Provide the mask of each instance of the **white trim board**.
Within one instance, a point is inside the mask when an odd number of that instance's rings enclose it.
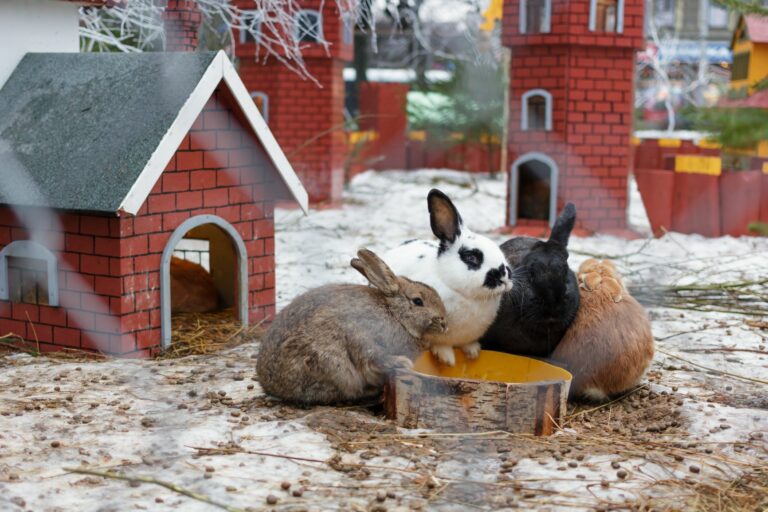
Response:
[[[254,132],[263,145],[268,156],[292,195],[304,212],[308,213],[308,195],[285,155],[267,126],[237,73],[223,51],[219,51],[186,101],[168,130],[122,202],[118,210],[134,215],[139,211],[176,151],[220,83],[225,82]]]

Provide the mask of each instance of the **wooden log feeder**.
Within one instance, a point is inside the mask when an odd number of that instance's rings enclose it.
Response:
[[[500,430],[516,433],[526,433],[543,436],[552,434],[556,425],[561,422],[565,411],[569,388],[572,377],[569,372],[553,365],[531,358],[484,350],[476,360],[468,360],[460,350],[455,350],[456,364],[453,368],[442,364],[429,352],[425,352],[415,361],[412,369],[398,368],[389,379],[385,391],[387,416],[402,427],[432,429],[442,432],[472,432]]]

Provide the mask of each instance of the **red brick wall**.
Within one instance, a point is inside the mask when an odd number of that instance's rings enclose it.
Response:
[[[347,156],[343,114],[345,94],[343,76],[344,62],[352,57],[351,45],[342,43],[342,25],[334,2],[324,2],[323,7],[323,35],[329,45],[327,50],[321,44],[303,43],[302,52],[308,72],[316,79],[317,83],[298,75],[276,59],[255,58],[256,47],[254,43],[241,44],[237,38],[236,53],[239,58],[239,73],[249,92],[261,91],[267,94],[269,114],[268,124],[308,192],[311,203],[340,200],[344,182],[344,166]],[[298,1],[301,9],[320,9],[320,0]],[[243,9],[253,8],[253,1],[242,0],[234,3]]]
[[[241,115],[233,113],[229,93],[220,90],[209,102],[182,143],[137,215],[114,218],[64,213],[54,214],[62,226],[63,236],[52,221],[41,233],[47,245],[60,259],[59,283],[62,308],[0,302],[0,335],[13,332],[32,341],[39,340],[42,350],[70,347],[144,357],[160,344],[160,257],[173,231],[188,217],[212,213],[231,223],[242,237],[249,255],[248,272],[249,320],[254,322],[273,316],[275,311],[274,244],[273,202],[286,193],[259,143],[243,126]],[[0,248],[15,240],[27,239],[29,234],[9,208],[0,208]]]
[[[552,0],[551,32],[544,34],[521,34],[519,30],[519,7],[521,0],[505,0],[503,9],[502,28],[502,43],[506,46],[551,45],[575,45],[632,48],[637,49],[644,47],[643,26],[643,0],[625,0],[624,11],[624,25],[622,33],[609,33],[598,31],[593,32],[589,30],[589,20],[590,0]]]
[[[163,12],[163,16],[166,42],[165,47],[165,51],[193,51],[197,48],[198,42],[198,32],[202,17],[195,0],[168,0],[166,8]]]
[[[365,82],[361,84],[359,109],[360,115],[359,128],[363,131],[375,131],[378,137],[366,147],[365,156],[374,163],[371,167],[378,169],[406,169],[407,143],[406,135],[408,124],[406,109],[409,84]]]
[[[569,200],[576,204],[580,226],[591,230],[622,229],[626,228],[627,178],[631,163],[630,141],[632,120],[634,56],[635,47],[642,42],[642,2],[627,0],[625,7],[625,26],[623,35],[588,31],[589,0],[575,1],[553,0],[551,30],[550,34],[520,35],[518,27],[518,2],[506,2],[504,13],[503,40],[511,49],[509,160],[510,165],[520,156],[529,152],[544,153],[555,161],[559,169],[558,210]],[[526,90],[543,88],[552,95],[552,131],[521,131],[521,99]]]

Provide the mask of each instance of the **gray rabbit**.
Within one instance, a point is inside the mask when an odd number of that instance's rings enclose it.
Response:
[[[381,394],[389,370],[396,366],[410,363],[421,351],[429,349],[422,336],[427,332],[442,333],[446,328],[446,310],[436,291],[427,285],[398,276],[373,252],[362,248],[351,262],[352,266],[367,278],[373,287],[351,284],[332,284],[313,289],[299,296],[279,313],[263,338],[257,364],[259,380],[266,393],[290,402],[308,405],[357,402],[374,398]]]

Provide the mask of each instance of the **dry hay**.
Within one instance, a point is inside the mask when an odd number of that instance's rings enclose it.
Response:
[[[231,309],[210,313],[175,313],[172,318],[172,339],[171,346],[159,357],[164,358],[174,358],[192,355],[202,355],[209,354],[250,341],[258,340],[263,332],[260,323],[254,325],[244,326],[235,318]]]

